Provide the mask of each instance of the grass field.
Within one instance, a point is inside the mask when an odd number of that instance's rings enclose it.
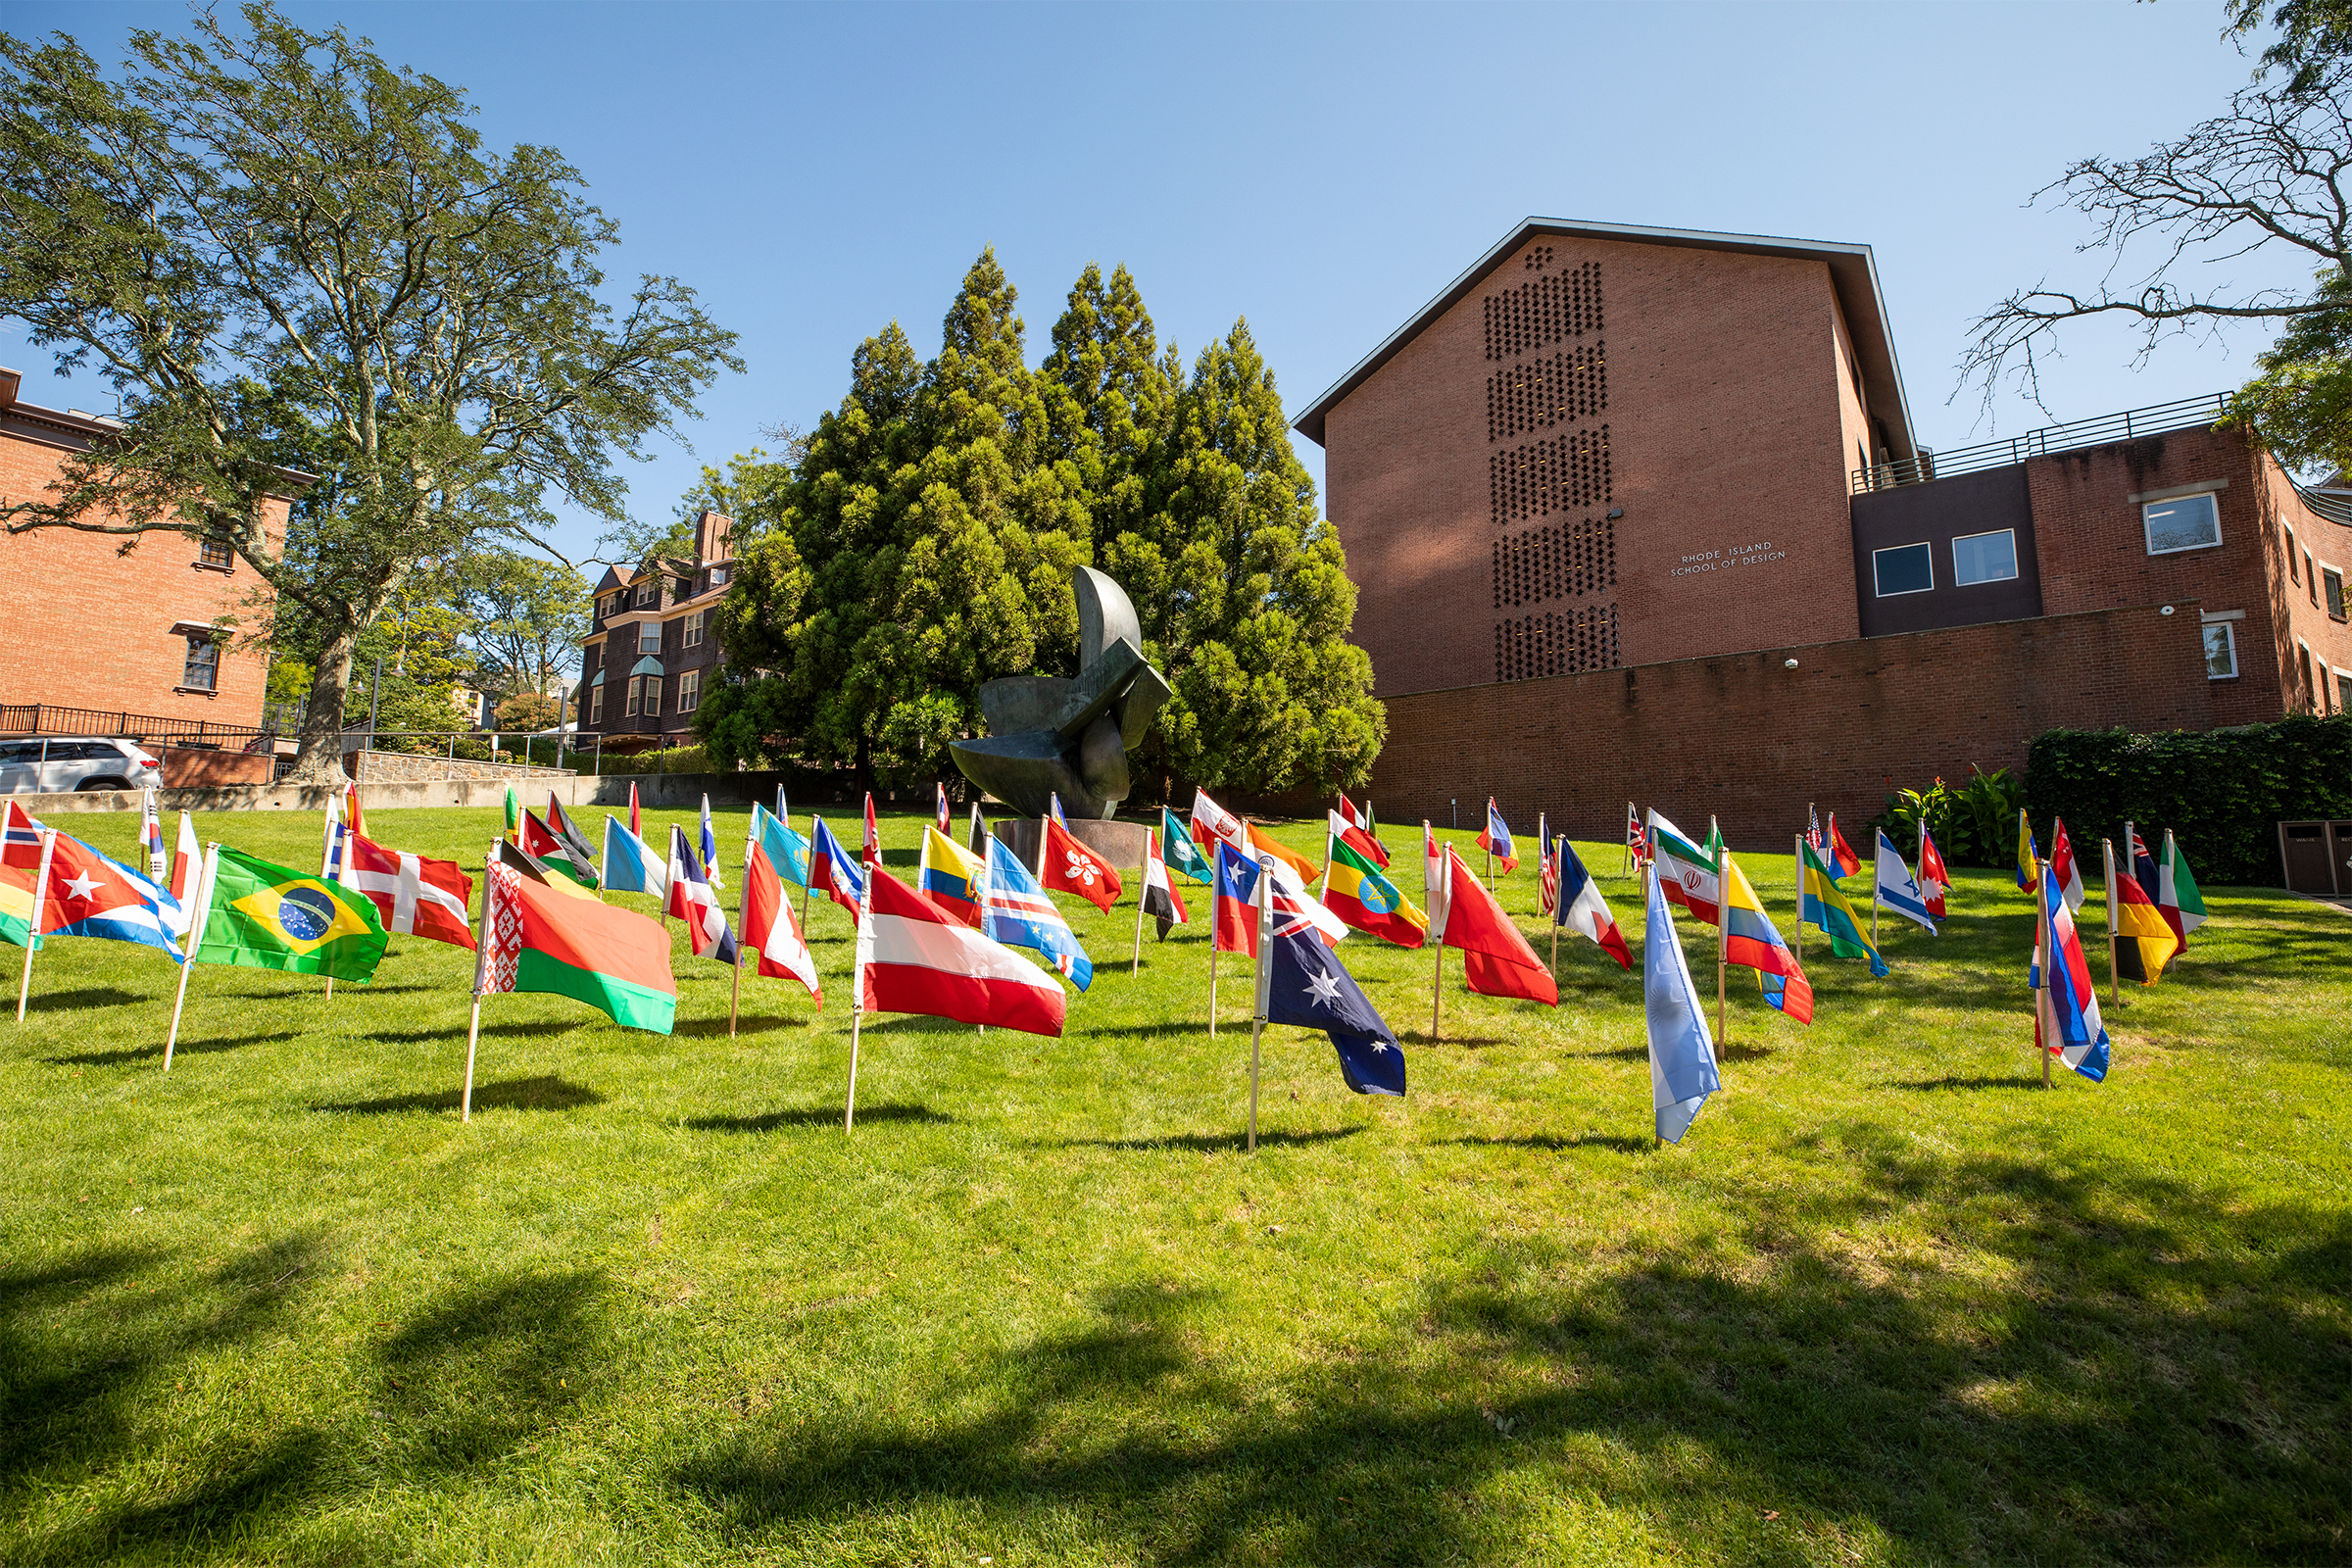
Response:
[[[1246,987],[1226,985],[1227,1025],[1207,1036],[1203,912],[1128,975],[1133,905],[1076,921],[1099,968],[1060,1041],[901,1018],[864,1032],[857,1133],[843,1136],[850,918],[820,900],[810,918],[827,1006],[785,984],[746,980],[746,1032],[726,1037],[727,972],[677,948],[677,1035],[631,1034],[560,998],[490,1000],[471,1125],[458,1123],[470,956],[399,937],[370,987],[200,967],[173,1071],[158,1071],[175,970],[160,955],[63,938],[37,958],[26,1024],[0,1023],[0,1561],[827,1563],[2342,1561],[2352,1556],[2351,919],[2282,894],[2208,889],[2214,918],[2174,977],[2111,1009],[2112,1076],[2040,1090],[2022,981],[2031,906],[2004,873],[1962,871],[1945,935],[1889,934],[1890,978],[1816,956],[1820,1023],[1795,1027],[1736,985],[1722,1092],[1681,1147],[1653,1151],[1639,983],[1583,942],[1561,944],[1559,1009],[1469,998],[1449,955],[1443,1044],[1428,1045],[1430,957],[1351,939],[1344,956],[1408,1047],[1408,1100],[1352,1098],[1319,1035],[1269,1032],[1260,1150],[1245,1156]],[[495,813],[416,810],[374,817],[378,840],[478,863]],[[198,824],[287,864],[315,864],[318,817],[259,813]],[[1788,861],[1743,859],[1788,929]],[[68,825],[127,856],[133,819],[77,817]],[[1638,948],[1638,885],[1604,874],[1603,891]],[[891,859],[909,875],[920,819],[886,820]],[[1503,898],[1537,931],[1532,869]]]

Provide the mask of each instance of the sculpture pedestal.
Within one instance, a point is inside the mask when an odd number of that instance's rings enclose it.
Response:
[[[1071,835],[1120,871],[1123,880],[1129,880],[1143,862],[1149,829],[1144,823],[1102,819],[1070,819],[1065,826]],[[1001,819],[991,829],[1026,866],[1036,870],[1043,819]]]

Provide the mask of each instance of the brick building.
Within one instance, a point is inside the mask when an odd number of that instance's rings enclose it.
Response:
[[[219,624],[227,617],[249,626],[266,617],[274,596],[234,555],[165,531],[125,538],[55,528],[0,537],[0,612],[13,631],[0,650],[0,703],[127,713],[133,722],[107,726],[155,739],[166,731],[194,736],[198,726],[259,727],[263,721],[269,657],[259,649],[238,647]],[[0,368],[0,505],[33,499],[51,488],[69,455],[109,439],[118,424],[99,415],[44,408],[20,401],[21,373]],[[283,540],[289,498],[275,498],[270,503],[266,522],[272,543]]]
[[[690,743],[693,714],[718,670],[719,655],[711,624],[712,614],[731,575],[731,518],[708,510],[696,520],[693,557],[651,556],[635,569],[610,568],[596,586],[590,633],[585,638],[576,714],[581,744],[602,736],[605,745],[622,749]]]
[[[2054,725],[2209,728],[2352,705],[2343,571],[2352,564],[2352,496],[2303,488],[2236,433],[2212,429],[2222,400],[2198,400],[1939,455],[1916,446],[1871,252],[1861,246],[1529,219],[1302,413],[1296,427],[1327,450],[1327,496],[1359,595],[1357,622],[1392,727],[1371,787],[1385,814],[1437,816],[1494,793],[1515,820],[1544,809],[1579,834],[1613,836],[1629,796],[1767,846],[1782,841],[1809,799],[1866,818],[1892,785],[2022,763],[2033,736]]]

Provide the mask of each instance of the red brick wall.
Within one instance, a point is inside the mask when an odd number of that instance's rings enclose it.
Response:
[[[1651,662],[1731,648],[1833,640],[1857,634],[1846,499],[1851,390],[1839,366],[1836,297],[1826,263],[1544,234],[1513,254],[1327,414],[1328,509],[1347,547],[1360,601],[1353,635],[1371,654],[1380,696],[1494,682],[1495,623],[1506,616],[1615,603],[1622,662]],[[1601,520],[1616,506],[1616,588],[1499,612],[1494,604],[1492,544],[1548,522]],[[1490,502],[1490,454],[1607,424],[1612,494],[1588,507],[1496,524]],[[1489,377],[1578,346],[1606,346],[1607,413],[1491,440]],[[1537,277],[1589,264],[1599,265],[1603,307],[1600,329],[1499,362],[1487,359],[1485,299]],[[1769,541],[1780,556],[1760,565],[1676,576],[1684,556]],[[1527,267],[1531,251],[1549,250],[1542,270]]]
[[[2352,624],[2336,621],[2328,613],[2324,589],[2316,576],[2323,565],[2345,573],[2352,587],[2352,529],[2322,518],[2305,507],[2276,463],[2264,458],[2257,475],[2258,514],[2270,564],[2274,637],[2267,652],[2277,659],[2285,706],[2308,705],[2308,710],[2324,713],[2342,711],[2342,693],[2333,671],[2352,672]],[[2297,639],[2309,647],[2314,664],[2312,688],[2301,685]],[[2297,558],[2296,569],[2290,573],[2285,563],[2290,529]]]
[[[248,627],[266,620],[270,594],[242,562],[229,573],[195,566],[196,546],[176,534],[154,533],[132,540],[62,529],[0,536],[0,614],[12,631],[0,644],[0,702],[51,704],[240,725],[259,725],[266,696],[267,657],[261,652],[223,649],[215,695],[179,693],[188,645],[170,630],[175,621],[208,622],[230,613]],[[32,498],[49,488],[66,454],[61,448],[0,432],[0,504]],[[269,521],[273,537],[283,538],[287,504],[274,502]]]
[[[2215,721],[2202,662],[2196,602],[2183,600],[2169,618],[2150,606],[1651,664],[1620,670],[1387,699],[1391,733],[1369,790],[1383,823],[1449,819],[1448,800],[1459,799],[1462,823],[1475,825],[1487,795],[1494,795],[1515,831],[1533,831],[1539,810],[1574,837],[1615,839],[1629,797],[1697,833],[1715,812],[1737,850],[1785,849],[1812,801],[1856,824],[1878,813],[1889,789],[1968,777],[1970,764],[2022,770],[2031,739],[2049,728],[2125,726],[2139,731],[2211,728]]]
[[[236,785],[269,785],[274,778],[274,758],[270,755],[173,747],[159,752],[163,788],[216,788]]]

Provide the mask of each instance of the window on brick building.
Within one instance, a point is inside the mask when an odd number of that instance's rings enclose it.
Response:
[[[679,681],[677,711],[682,714],[692,711],[698,707],[702,674],[701,670],[689,670],[681,674]]]
[[[635,592],[635,605],[641,609],[652,604],[656,591],[656,582],[650,577],[637,585]]]
[[[644,685],[643,712],[649,716],[656,716],[662,712],[662,700],[663,677],[658,674],[640,677]]]
[[[1877,550],[1873,554],[1875,593],[1882,598],[1930,591],[1935,587],[1932,544],[1924,542]]]
[[[698,647],[703,640],[706,612],[696,612],[685,618],[682,627],[682,647]]]
[[[2308,646],[2299,642],[2297,660],[2298,679],[2294,705],[2299,711],[2313,712],[2318,706],[2312,661]]]
[[[1954,584],[1960,586],[2014,579],[2019,575],[2014,529],[1958,537],[1952,541]]]
[[[2207,622],[2202,628],[2206,667],[2209,679],[2231,679],[2238,675],[2233,626],[2230,621]]]
[[[632,677],[628,682],[625,693],[624,717],[635,717],[640,713],[641,682],[639,678]]]
[[[223,542],[206,540],[199,543],[199,555],[197,564],[206,568],[227,571],[233,570],[234,557],[230,546]]]
[[[186,637],[186,649],[180,685],[183,690],[211,693],[217,691],[220,649],[219,641],[210,634],[188,633]]]
[[[638,643],[640,655],[658,655],[662,651],[662,627],[660,621],[646,621],[639,624]]]
[[[2210,493],[2148,502],[2141,506],[2147,553],[2153,555],[2214,547],[2221,544],[2216,497]]]
[[[602,723],[603,716],[604,689],[601,682],[591,688],[589,697],[590,710],[588,722],[593,725]]]
[[[728,567],[724,565],[715,565],[710,568],[710,579],[711,586],[715,588],[724,586],[728,579]]]
[[[2310,600],[2316,607],[2320,602],[2318,580],[2312,556],[2307,551],[2303,558],[2305,579]]]
[[[2285,539],[2285,553],[2290,572],[2290,579],[2299,585],[2301,581],[2300,568],[2300,554],[2293,530],[2289,527],[2282,529]]]
[[[2339,711],[2352,710],[2352,671],[2339,669],[2335,671],[2338,707]]]
[[[2347,620],[2347,611],[2342,570],[2331,567],[2322,567],[2326,609],[2330,617],[2338,622]]]

